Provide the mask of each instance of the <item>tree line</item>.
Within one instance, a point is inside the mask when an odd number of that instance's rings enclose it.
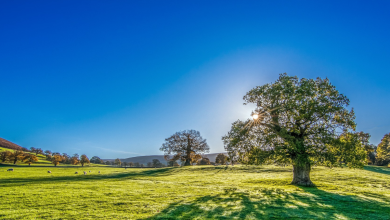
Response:
[[[0,152],[0,162],[5,163],[11,163],[16,164],[17,162],[21,162],[26,163],[30,165],[33,163],[38,162],[39,158],[38,157],[39,154],[44,156],[46,160],[50,161],[55,167],[60,164],[79,165],[83,166],[87,164],[93,163],[98,164],[104,164],[104,161],[99,158],[100,157],[95,156],[89,159],[87,155],[83,154],[81,155],[75,154],[71,156],[65,153],[52,152],[49,150],[44,151],[40,148],[31,147],[30,150],[25,148],[17,149],[13,151],[4,151]]]

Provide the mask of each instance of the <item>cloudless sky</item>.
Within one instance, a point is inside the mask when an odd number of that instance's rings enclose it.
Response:
[[[159,149],[165,138],[180,130],[195,129],[208,141],[212,152],[224,152],[221,137],[229,131],[231,123],[238,119],[246,120],[255,106],[243,106],[242,96],[254,87],[275,81],[282,72],[302,78],[328,77],[338,90],[349,98],[356,113],[357,130],[372,134],[371,143],[378,144],[383,136],[390,131],[390,73],[389,69],[390,59],[390,1],[161,1],[14,1],[0,1],[0,136],[24,147],[36,147],[69,154],[79,153],[104,158],[124,158],[142,155],[162,154]]]

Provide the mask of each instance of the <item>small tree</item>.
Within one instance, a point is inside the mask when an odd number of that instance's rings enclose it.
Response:
[[[153,163],[152,162],[148,162],[147,165],[147,167],[153,167]]]
[[[152,167],[155,167],[160,168],[164,165],[157,159],[153,159],[152,162]]]
[[[102,160],[97,156],[93,156],[90,160],[91,163],[98,164],[103,164],[104,163],[103,160]]]
[[[117,159],[115,159],[114,163],[116,166],[120,166],[121,165],[121,161],[118,157]]]
[[[11,152],[10,159],[12,162],[13,160],[13,164],[16,164],[16,162],[22,160],[24,156],[25,153],[24,152],[20,150],[18,150],[14,151],[12,154]]]
[[[170,137],[165,139],[165,142],[159,150],[164,151],[164,153],[166,160],[171,160],[175,161],[179,159],[185,162],[185,166],[188,166],[195,162],[201,158],[200,153],[209,152],[209,147],[205,139],[201,138],[199,131],[191,130],[187,130],[185,131],[177,132]]]
[[[128,163],[126,162],[124,162],[122,163],[124,167],[127,167]]]
[[[3,163],[8,161],[12,159],[11,158],[12,153],[9,151],[4,151],[0,153],[0,161]]]
[[[202,158],[198,163],[198,165],[211,165],[209,158]]]
[[[90,162],[89,158],[84,154],[82,155],[81,155],[80,159],[80,163],[83,167],[84,165],[85,164],[89,164]]]
[[[26,163],[30,165],[28,166],[32,165],[30,164],[38,161],[38,159],[35,155],[29,154],[25,154],[25,155],[22,160]]]
[[[80,162],[78,155],[75,155],[70,158],[70,163],[73,165],[78,165]]]
[[[46,150],[44,151],[45,155],[50,155],[48,154],[52,155],[52,152],[50,150]]]
[[[382,166],[386,165],[390,163],[390,133],[385,135],[384,136],[381,141],[378,145],[376,152],[377,152],[376,157],[376,164],[380,166]]]
[[[133,162],[129,162],[129,167],[133,167],[134,165],[134,163]]]
[[[222,154],[218,154],[215,161],[216,164],[220,164],[222,165],[226,163],[227,162],[226,158],[227,159],[226,155],[225,155],[221,153]]]
[[[136,167],[140,167],[140,163],[139,162],[135,162],[134,165]]]
[[[63,163],[66,164],[71,164],[71,156],[65,153],[62,154],[63,159]]]
[[[63,161],[63,157],[61,155],[57,154],[52,157],[52,161],[51,161],[54,166],[56,166]]]

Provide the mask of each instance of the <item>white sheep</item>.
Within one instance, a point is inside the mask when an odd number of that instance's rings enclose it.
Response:
[[[48,173],[51,173],[51,171],[48,171]]]
[[[84,172],[84,176],[85,175],[88,173],[86,171],[82,171]]]

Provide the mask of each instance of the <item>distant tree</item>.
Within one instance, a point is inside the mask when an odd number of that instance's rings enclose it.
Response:
[[[124,167],[127,167],[128,163],[126,162],[124,162],[122,163]]]
[[[98,164],[103,164],[104,163],[103,160],[102,160],[97,156],[93,156],[90,160],[91,163]]]
[[[70,159],[70,163],[73,165],[78,165],[80,162],[78,154],[73,155]]]
[[[152,167],[160,168],[164,165],[157,159],[153,159],[152,162]]]
[[[52,158],[51,163],[52,161],[52,165],[53,163],[55,167],[56,166],[63,161],[63,157],[59,154],[55,154]]]
[[[199,131],[191,130],[187,130],[183,131],[177,132],[170,137],[165,139],[165,142],[160,149],[160,150],[164,152],[164,157],[165,155],[166,160],[172,160],[176,161],[176,160],[180,159],[185,162],[185,166],[188,166],[197,161],[201,157],[200,154],[201,153],[209,152],[209,147],[205,139],[201,138]]]
[[[71,164],[71,156],[65,153],[62,154],[63,159],[63,163],[66,164]]]
[[[22,160],[23,162],[29,164],[30,167],[31,163],[37,162],[38,160],[38,159],[35,155],[29,154],[25,154]]]
[[[21,150],[25,152],[30,152],[30,150],[24,147],[22,147]]]
[[[37,154],[35,155],[42,154],[43,154],[43,150],[41,148],[37,148],[31,147],[30,150],[31,152]]]
[[[122,162],[121,161],[118,157],[117,159],[115,159],[114,163],[116,166],[120,166]]]
[[[12,163],[15,164],[17,163],[15,162],[22,160],[24,156],[25,153],[24,152],[20,150],[18,150],[14,151],[13,153],[11,153],[10,157],[10,161],[14,162]]]
[[[139,162],[135,162],[134,165],[134,167],[140,167],[140,163]]]
[[[134,163],[133,162],[129,162],[129,167],[133,167],[134,165]]]
[[[209,158],[202,158],[200,161],[199,160],[197,164],[200,165],[211,165]]]
[[[9,151],[2,151],[0,154],[0,159],[2,163],[6,162],[11,160],[11,155],[13,154]]]
[[[52,155],[52,152],[50,150],[46,150],[44,151],[45,155],[50,155],[48,154]]]
[[[227,161],[226,159],[227,159],[226,155],[225,155],[221,153],[222,154],[218,154],[216,158],[215,163],[218,164],[224,165]]]
[[[90,162],[89,158],[84,154],[82,155],[81,155],[80,159],[80,163],[83,167],[84,165],[85,164],[89,164]]]
[[[363,163],[360,159],[361,146],[350,144],[356,138],[352,135],[348,135],[344,138],[340,137],[337,131],[354,131],[356,126],[354,112],[346,108],[349,104],[349,99],[338,91],[327,79],[303,79],[285,74],[281,74],[276,82],[257,87],[248,92],[244,97],[246,103],[253,103],[258,106],[253,113],[253,120],[239,121],[234,122],[229,133],[223,139],[226,151],[238,153],[240,162],[248,164],[261,164],[266,163],[293,164],[293,177],[292,184],[308,186],[313,185],[309,175],[313,164],[331,166],[338,165],[338,159],[344,157],[342,161],[352,167],[362,168]],[[340,144],[344,142],[349,145],[350,149]],[[335,152],[330,151],[331,147]]]
[[[146,166],[144,164],[140,164],[141,169],[142,168]]]
[[[146,166],[149,167],[153,167],[153,163],[152,162],[148,162]]]
[[[111,162],[110,161],[106,161],[105,164],[107,165],[111,165]]]
[[[41,148],[37,148],[36,151],[36,155],[41,154],[43,154],[43,150]]]
[[[173,167],[173,166],[176,161],[168,160],[167,162],[167,166],[172,167]]]
[[[385,135],[384,136],[381,141],[378,145],[376,152],[377,152],[376,157],[376,164],[380,166],[384,166],[389,164],[390,162],[390,133]]]
[[[58,152],[54,152],[53,151],[52,156],[57,155],[62,155]]]
[[[46,156],[46,160],[47,160],[51,161],[52,157],[52,155],[51,154],[47,154]]]
[[[113,160],[112,162],[111,160],[111,165],[115,165],[115,160]]]

